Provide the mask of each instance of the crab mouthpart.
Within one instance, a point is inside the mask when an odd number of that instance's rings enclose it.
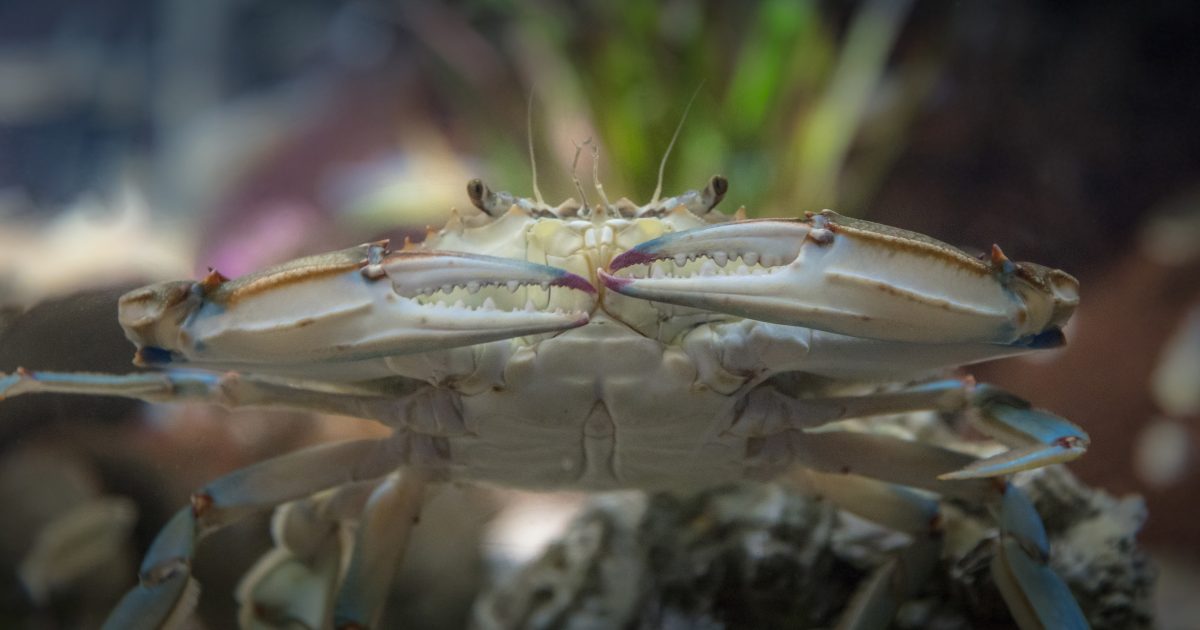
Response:
[[[715,225],[666,235],[639,245],[614,258],[607,272],[598,274],[608,289],[631,297],[693,307],[768,322],[806,327],[872,339],[929,343],[983,342],[1005,344],[1024,343],[1061,327],[1077,304],[1077,284],[1068,274],[1025,263],[985,261],[923,235],[844,217],[828,211],[802,219],[767,219]]]

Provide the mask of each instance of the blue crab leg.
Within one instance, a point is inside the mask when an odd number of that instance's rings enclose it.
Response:
[[[931,573],[941,554],[940,508],[937,500],[904,487],[850,475],[833,475],[803,470],[803,480],[808,488],[839,507],[868,520],[912,536],[912,543],[896,552],[872,572],[871,576],[864,580],[839,619],[838,628],[860,630],[889,627],[899,606],[920,588]]]
[[[913,536],[915,544],[900,556],[884,563],[863,585],[853,599],[839,627],[864,628],[886,628],[896,609],[920,583],[922,573],[937,556],[937,548],[924,543],[936,543],[939,528],[937,501],[879,480],[881,471],[859,467],[848,474],[831,474],[803,470],[803,480],[812,489],[839,506],[860,516]],[[1048,565],[1050,546],[1040,517],[1023,492],[1010,483],[975,487],[979,494],[973,498],[997,507],[1000,533],[995,542],[991,570],[998,587],[1019,626],[1024,630],[1055,628],[1084,629],[1088,627],[1086,619],[1066,584]],[[908,477],[909,459],[901,458],[892,462],[894,468],[889,478]],[[876,440],[864,440],[858,444],[873,447],[881,443]],[[865,474],[873,479],[862,479],[856,474]],[[928,453],[940,458],[935,450]]]
[[[758,375],[762,378],[781,373],[797,371],[840,379],[877,382],[888,381],[916,381],[958,366],[1058,347],[1063,343],[1061,334],[1044,336],[1040,345],[1002,345],[986,343],[946,343],[934,344],[886,341],[843,335],[805,328],[747,320],[715,322],[693,329],[684,339],[684,346],[697,364],[717,363],[720,371]]]
[[[1061,347],[1065,342],[1061,332],[1054,330],[1017,344],[965,343],[917,343],[875,340],[813,330],[807,340],[807,354],[794,360],[795,369],[837,378],[880,381],[885,380],[908,380],[949,368]]]
[[[411,531],[416,522],[426,482],[425,477],[414,471],[404,471],[390,475],[371,495],[363,512],[362,520],[356,532],[353,553],[339,592],[334,610],[334,628],[360,628],[375,627],[393,577],[402,557]]]
[[[838,431],[818,433],[792,432],[787,433],[794,463],[819,472],[834,474],[852,474],[929,491],[945,496],[972,501],[983,501],[995,495],[997,480],[986,479],[942,480],[939,475],[962,468],[975,460],[974,456],[925,443],[900,439],[892,436],[873,433]]]
[[[1049,544],[1040,518],[1021,490],[1001,479],[968,479],[953,481],[935,481],[933,470],[962,468],[961,462],[972,457],[930,445],[877,434],[840,432],[802,435],[791,440],[797,464],[826,473],[860,475],[873,479],[928,490],[939,494],[998,506],[1000,534],[992,567],[998,585],[1015,618],[1023,629],[1046,628],[1087,628],[1087,623],[1065,583],[1047,566]]]
[[[199,585],[191,578],[190,560],[193,555],[196,536],[195,522],[189,508],[184,508],[177,513],[160,532],[152,544],[139,569],[139,585],[127,592],[107,618],[102,630],[153,629],[178,625],[190,615],[199,596]]]
[[[138,362],[157,365],[193,360],[208,367],[229,364],[301,365],[323,362],[349,362],[472,345],[509,338],[564,330],[586,324],[596,291],[585,279],[560,269],[518,260],[453,252],[425,251],[387,252],[381,244],[368,245],[302,259],[231,281],[213,273],[202,281],[161,283],[128,293],[120,300],[119,317],[128,337],[139,347]],[[540,307],[524,296],[535,289],[550,297]]]
[[[285,627],[312,628],[324,627],[332,603],[343,552],[336,525],[331,526],[320,546],[303,558],[283,548],[276,548],[265,554],[243,578],[236,592],[239,603],[238,628]]]
[[[349,546],[344,533],[348,525],[359,520],[370,496],[384,480],[377,479],[343,486],[279,506],[273,515],[271,530],[276,547],[260,558],[241,580],[235,593],[240,604],[239,627],[279,627],[294,623],[306,628],[325,627],[333,609],[338,580],[342,572],[342,560]]]
[[[936,499],[903,486],[854,475],[824,473],[801,468],[797,473],[796,481],[819,496],[858,516],[891,529],[916,537],[927,537],[937,532],[940,509]]]
[[[865,580],[851,598],[836,625],[837,630],[885,630],[891,627],[897,611],[928,579],[937,563],[941,549],[940,541],[935,538],[923,537],[896,551]]]
[[[984,261],[923,235],[845,217],[826,211],[801,220],[770,219],[724,223],[671,234],[640,244],[613,259],[607,272],[600,270],[599,276],[609,289],[636,298],[682,305],[763,321],[811,328],[872,339],[932,343],[984,342],[1002,344],[1025,343],[1062,326],[1078,303],[1077,281],[1066,273],[1027,263],[1013,263],[996,247],[990,260]]]
[[[1084,630],[1090,627],[1087,620],[1067,585],[1048,565],[1050,549],[1042,521],[1030,501],[1020,489],[1009,484],[1005,490],[1000,509],[1000,536],[996,543],[996,552],[991,564],[992,575],[1014,618],[1023,630],[1059,629],[1070,630]]]
[[[942,479],[950,480],[999,476],[1073,460],[1084,453],[1089,443],[1089,435],[1079,427],[1063,418],[1034,408],[1026,401],[989,385],[979,385],[972,394],[972,402],[978,411],[972,418],[976,426],[985,433],[1012,448],[1008,451],[975,462],[958,471],[941,475]]]
[[[231,409],[241,407],[275,407],[347,415],[397,425],[402,421],[403,406],[396,404],[397,399],[414,391],[424,384],[403,380],[391,381],[392,387],[356,385],[228,372],[221,374],[197,370],[178,370],[120,375],[83,373],[28,371],[20,368],[12,375],[0,375],[0,399],[31,393],[65,393],[107,395],[137,399],[153,403],[182,402],[199,402],[215,404]]]
[[[385,475],[404,463],[402,452],[390,438],[326,444],[275,458],[229,474],[209,484],[192,496],[192,505],[179,511],[155,538],[139,570],[139,584],[129,591],[110,615],[104,627],[113,630],[128,628],[158,628],[187,617],[194,602],[198,587],[190,577],[196,542],[204,535],[250,513],[313,494],[326,488]]]
[[[730,429],[731,433],[755,437],[768,435],[788,429],[804,430],[810,433],[839,431],[838,422],[845,419],[927,410],[946,411],[970,410],[971,422],[1012,449],[990,457],[966,460],[959,468],[937,474],[940,480],[957,480],[996,477],[1075,459],[1086,451],[1088,436],[1081,428],[1060,417],[1032,408],[1028,402],[989,385],[975,385],[971,378],[941,380],[899,390],[854,396],[795,398],[768,388],[754,389],[745,411]]]
[[[231,372],[221,374],[191,370],[170,370],[162,372],[123,375],[47,372],[34,372],[20,369],[10,378],[0,376],[0,398],[32,393],[82,393],[128,397],[153,403],[196,402],[219,405],[227,409],[244,408],[282,408],[342,415],[371,420],[399,429],[409,429],[425,435],[445,436],[462,435],[466,430],[449,392],[420,382],[397,378],[365,384],[336,383]]]
[[[761,387],[751,391],[745,409],[728,432],[732,434],[753,437],[767,436],[788,429],[816,432],[838,427],[836,422],[847,419],[928,410],[952,411],[963,408],[968,403],[972,382],[968,379],[946,379],[898,390],[862,395],[798,398],[784,394],[770,387]]]

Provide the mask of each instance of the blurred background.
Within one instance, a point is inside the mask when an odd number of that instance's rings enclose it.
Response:
[[[693,93],[696,97],[664,174],[666,193],[701,187],[714,172],[730,178],[726,212],[744,205],[751,216],[793,216],[825,208],[926,233],[976,252],[998,242],[1010,257],[1062,268],[1081,279],[1084,298],[1062,351],[981,366],[972,372],[1083,425],[1093,436],[1090,453],[1070,468],[1109,493],[1144,495],[1151,513],[1142,537],[1161,570],[1158,604],[1163,627],[1186,627],[1199,616],[1200,530],[1191,519],[1200,487],[1200,249],[1200,11],[1184,1],[1152,4],[755,1],[751,2],[466,0],[453,2],[270,0],[3,0],[0,11],[0,372],[26,367],[128,371],[131,350],[115,324],[115,296],[137,283],[199,275],[212,266],[229,277],[303,254],[384,237],[419,235],[468,202],[463,187],[472,176],[523,196],[532,193],[526,142],[532,132],[543,192],[554,201],[573,195],[569,171],[576,144],[591,139],[600,147],[601,177],[610,196],[649,200],[663,153]],[[0,501],[13,516],[0,525],[0,626],[67,627],[92,624],[124,588],[152,534],[194,487],[227,470],[317,441],[378,431],[368,423],[290,414],[232,414],[208,408],[145,408],[128,402],[38,397],[0,404]],[[523,498],[477,489],[449,489],[437,495],[429,515],[465,537],[483,535],[497,513],[519,529],[559,522],[570,499]],[[417,540],[404,580],[456,566],[457,583],[408,605],[430,625],[460,621],[486,567],[478,552],[425,535]],[[202,622],[223,628],[234,615],[231,591],[252,552],[201,560]],[[30,563],[34,552],[53,554],[45,529],[70,515],[100,545],[75,566]],[[264,520],[205,544],[249,551],[268,543]],[[102,564],[106,578],[86,577]]]

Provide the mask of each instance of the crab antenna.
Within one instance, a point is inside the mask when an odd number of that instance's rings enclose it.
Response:
[[[606,214],[610,204],[604,191],[599,175],[599,149],[597,143],[592,143],[593,177],[593,182],[601,201],[603,208]]]
[[[577,164],[581,154],[583,146],[590,144],[591,138],[589,137],[583,144],[575,143],[576,150],[572,165],[572,180],[577,190],[581,197],[581,202],[585,210],[589,208],[587,196],[580,182],[577,172]]]
[[[651,200],[647,206],[654,206],[660,199],[666,164],[692,106],[703,85],[703,80],[693,93],[686,106],[682,116],[679,122],[661,161],[658,173],[657,183]]]
[[[531,88],[527,105],[527,135],[528,149],[532,172],[532,186],[536,202],[540,206],[545,206],[544,201],[538,185],[538,173],[534,148],[533,127],[533,112],[534,92]]]

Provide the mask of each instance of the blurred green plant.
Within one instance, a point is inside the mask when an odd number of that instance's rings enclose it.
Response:
[[[569,166],[575,145],[594,135],[602,150],[602,179],[610,194],[645,201],[654,187],[660,159],[692,93],[701,88],[667,168],[666,192],[698,187],[713,173],[724,172],[732,183],[728,206],[746,205],[751,215],[792,214],[829,207],[861,215],[904,146],[905,135],[941,72],[941,37],[924,37],[900,47],[910,1],[874,0],[834,10],[811,0],[763,0],[747,3],[616,0],[557,4],[535,0],[477,0],[449,8],[420,5],[401,18],[427,41],[442,72],[436,72],[437,102],[455,103],[468,118],[486,176],[501,187],[527,195],[529,178],[524,100],[532,89],[535,96],[534,137],[548,201],[571,195]],[[450,33],[465,34],[491,59],[466,61],[451,44],[427,40]]]

